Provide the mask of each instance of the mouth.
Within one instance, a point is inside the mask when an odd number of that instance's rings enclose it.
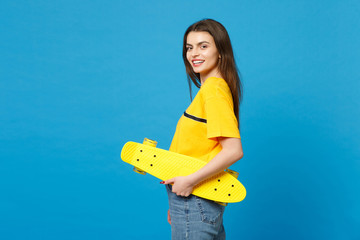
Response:
[[[198,67],[206,60],[192,60],[192,63],[194,67]]]

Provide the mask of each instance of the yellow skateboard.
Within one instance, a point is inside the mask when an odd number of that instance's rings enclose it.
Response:
[[[156,147],[157,142],[149,139],[145,138],[143,144],[132,142],[127,142],[124,146],[121,152],[121,156],[122,160],[134,166],[134,171],[143,174],[148,173],[162,180],[167,180],[179,176],[185,176],[195,172],[207,164],[205,161],[184,155],[157,148]],[[194,187],[192,194],[204,198],[215,201],[226,206],[226,203],[240,202],[246,197],[246,189],[237,179],[238,173],[228,169],[200,183]]]

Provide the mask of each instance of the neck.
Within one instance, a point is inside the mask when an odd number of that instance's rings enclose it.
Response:
[[[205,74],[200,74],[200,78],[201,84],[202,86],[205,82],[207,78],[208,79],[210,77],[223,78],[221,74],[219,73],[221,72],[215,71],[217,72],[212,72]]]

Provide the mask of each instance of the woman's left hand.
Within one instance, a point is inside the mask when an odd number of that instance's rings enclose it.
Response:
[[[179,196],[183,196],[186,197],[190,195],[192,193],[194,186],[193,182],[189,176],[178,176],[180,177],[175,177],[171,179],[161,182],[163,184],[172,184],[172,192]]]

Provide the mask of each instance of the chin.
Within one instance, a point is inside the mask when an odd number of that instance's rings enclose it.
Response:
[[[205,71],[202,69],[197,68],[199,69],[194,69],[193,67],[193,71],[196,73],[201,73]]]

